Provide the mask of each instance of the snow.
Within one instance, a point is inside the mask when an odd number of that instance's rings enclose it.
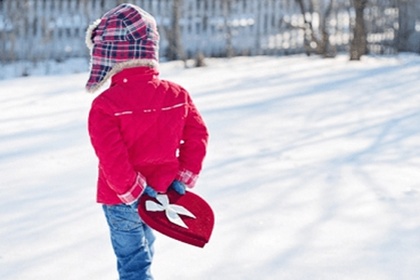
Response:
[[[161,64],[162,77],[180,83],[191,92],[209,127],[211,135],[205,166],[197,186],[193,191],[205,198],[215,210],[216,224],[210,243],[203,249],[180,243],[158,234],[153,270],[156,279],[226,279],[230,280],[263,279],[311,280],[316,279],[396,279],[420,279],[420,94],[420,57],[411,54],[389,57],[366,57],[360,62],[349,62],[346,56],[330,59],[300,56],[209,59],[207,67],[186,69],[178,62]],[[110,245],[107,226],[100,206],[95,203],[96,161],[86,131],[86,117],[94,95],[84,93],[83,88],[88,73],[68,74],[58,72],[55,76],[26,77],[0,81],[0,197],[0,279],[117,279],[114,256]]]

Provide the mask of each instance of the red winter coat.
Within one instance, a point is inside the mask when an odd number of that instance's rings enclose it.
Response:
[[[206,150],[208,135],[207,129],[199,113],[193,103],[187,91],[175,83],[159,79],[157,70],[146,67],[137,67],[123,70],[112,77],[111,86],[94,100],[89,114],[88,127],[91,142],[99,159],[99,171],[97,189],[97,202],[106,204],[133,203],[140,195],[147,184],[159,192],[165,192],[174,179],[180,180],[189,187],[193,187],[201,169]]]

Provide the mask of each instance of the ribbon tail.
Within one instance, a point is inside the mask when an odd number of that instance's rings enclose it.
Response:
[[[156,203],[156,202],[149,200],[147,200],[145,204],[145,207],[147,211],[157,212],[158,211],[163,211],[166,209],[161,205]]]
[[[182,206],[180,205],[172,204],[168,206],[170,209],[178,214],[184,215],[195,219],[196,218],[194,214],[189,211],[189,210]]]
[[[169,199],[167,195],[163,194],[160,194],[156,196],[156,198],[165,209],[166,209],[166,208],[169,204]]]
[[[181,218],[176,212],[171,210],[172,209],[166,209],[166,215],[168,219],[171,223],[175,224],[184,228],[187,228],[188,230],[188,227]]]

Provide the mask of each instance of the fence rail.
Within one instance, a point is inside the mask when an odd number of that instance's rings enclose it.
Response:
[[[309,19],[315,36],[321,36],[323,21],[322,17],[327,3],[331,3],[332,10],[326,19],[329,40],[335,51],[347,50],[352,36],[351,30],[354,19],[351,0],[307,0],[308,6],[306,13],[302,12],[296,0],[132,0],[131,3],[139,5],[156,17],[161,36],[160,48],[162,57],[166,57],[170,46],[169,42],[173,31],[173,8],[176,3],[181,3],[179,24],[183,53],[189,58],[200,52],[207,56],[286,54],[301,53],[309,50],[305,45],[308,30],[307,25]],[[35,62],[51,59],[59,61],[75,57],[88,57],[88,51],[84,44],[85,28],[94,20],[98,18],[107,10],[123,1],[109,0],[0,0],[0,63],[7,63],[22,60]],[[401,49],[405,51],[420,52],[420,2],[415,0],[370,0],[366,15],[369,49],[373,53],[394,53]],[[414,19],[402,21],[402,17],[408,15]],[[405,30],[400,30],[403,25]]]

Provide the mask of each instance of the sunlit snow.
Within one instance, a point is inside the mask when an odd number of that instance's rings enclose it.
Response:
[[[346,56],[330,59],[302,56],[207,59],[208,67],[185,69],[179,62],[161,63],[161,77],[181,84],[190,91],[210,130],[210,142],[203,172],[194,191],[207,200],[215,210],[216,224],[210,243],[202,250],[158,234],[153,270],[156,280],[190,279],[195,280],[311,280],[318,279],[357,280],[420,279],[420,59],[418,55],[403,54],[391,57],[366,57],[360,62],[349,62]],[[0,81],[0,279],[8,280],[51,279],[87,279],[114,280],[118,278],[105,220],[100,206],[95,203],[95,190],[97,161],[90,145],[86,129],[86,119],[93,95],[83,92],[88,73],[68,74],[58,72],[55,76],[26,77]]]

